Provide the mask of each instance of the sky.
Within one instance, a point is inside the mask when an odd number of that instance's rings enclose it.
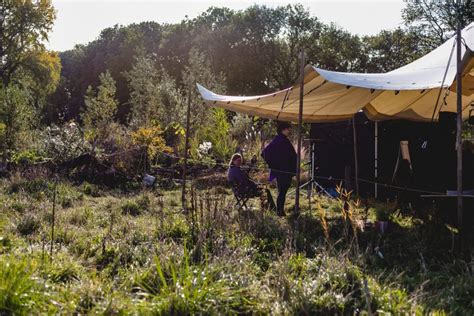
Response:
[[[100,31],[115,24],[124,25],[146,21],[155,21],[159,23],[175,23],[184,19],[186,15],[191,19],[199,15],[211,6],[223,6],[238,10],[244,9],[254,4],[264,4],[271,7],[293,3],[300,3],[323,22],[333,22],[355,34],[364,35],[370,35],[375,34],[382,30],[395,28],[402,25],[401,11],[404,6],[403,0],[310,0],[292,1],[246,0],[242,1],[232,0],[225,1],[221,0],[214,1],[204,0],[121,0],[53,0],[53,4],[57,12],[57,17],[53,30],[49,36],[48,48],[53,50],[60,51],[71,49],[77,44],[85,44],[96,39],[99,35]]]

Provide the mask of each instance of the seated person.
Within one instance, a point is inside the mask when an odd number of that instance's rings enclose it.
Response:
[[[245,171],[241,168],[243,161],[241,154],[237,154],[239,153],[233,155],[230,161],[229,166],[227,177],[229,182],[231,182],[233,186],[233,193],[239,196],[252,197],[257,197],[261,195],[261,190],[255,182],[251,180]]]

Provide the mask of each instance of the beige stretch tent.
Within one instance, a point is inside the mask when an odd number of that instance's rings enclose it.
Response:
[[[404,119],[415,121],[431,121],[434,113],[434,120],[438,118],[438,111],[456,112],[456,41],[455,36],[430,53],[411,63],[395,70],[381,74],[347,73],[328,71],[308,65],[305,69],[304,82],[303,122],[324,122],[350,119],[362,109],[371,120]],[[198,84],[198,88],[205,102],[210,105],[238,112],[267,118],[298,122],[299,100],[299,92],[298,85],[271,94],[247,97],[218,95]],[[462,32],[463,43],[462,48],[462,66],[463,72],[462,95],[463,116],[467,117],[474,99],[474,23],[470,23]],[[438,105],[436,105],[440,89],[442,89]]]

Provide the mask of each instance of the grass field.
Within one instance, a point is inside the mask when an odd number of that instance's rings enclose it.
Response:
[[[325,315],[363,313],[422,314],[426,313],[469,315],[474,314],[474,279],[470,273],[469,265],[450,254],[451,240],[454,233],[443,225],[388,211],[393,205],[374,203],[363,206],[352,200],[347,201],[317,197],[310,202],[303,198],[303,209],[299,217],[279,217],[270,212],[263,212],[257,208],[238,212],[233,207],[233,201],[229,189],[222,186],[193,188],[187,196],[193,210],[188,213],[181,211],[180,189],[126,192],[107,189],[85,183],[73,185],[62,179],[58,184],[53,257],[49,255],[54,184],[44,176],[29,178],[15,176],[2,180],[0,187],[0,313],[21,315],[45,313],[186,315],[191,314],[226,314]],[[389,229],[384,235],[364,223],[373,221],[380,212],[387,212],[390,219]]]

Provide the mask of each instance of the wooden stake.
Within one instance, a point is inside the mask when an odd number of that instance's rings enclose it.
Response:
[[[355,121],[355,117],[354,115],[352,127],[353,127],[353,149],[354,153],[355,173],[355,179],[356,195],[358,198],[359,194],[359,186],[358,167],[358,163],[357,144],[357,138]]]
[[[183,210],[187,212],[186,191],[186,175],[187,167],[188,151],[189,141],[190,123],[190,119],[191,97],[191,88],[190,86],[188,93],[188,102],[187,107],[186,126],[185,139],[184,158],[183,172],[182,191],[182,206]]]
[[[55,175],[53,191],[53,200],[52,215],[51,232],[51,236],[50,255],[50,259],[52,262],[53,258],[53,247],[54,243],[55,223],[55,217],[56,199],[57,185],[58,179],[57,175]]]
[[[295,207],[295,214],[299,214],[299,206],[300,184],[300,176],[301,170],[300,166],[301,162],[302,133],[302,122],[303,108],[304,86],[304,79],[305,57],[305,53],[303,48],[299,54],[300,60],[300,98],[299,103],[298,126],[298,133],[297,154],[296,177],[296,184]]]
[[[374,175],[375,179],[374,190],[374,196],[376,200],[378,197],[378,123],[376,120],[375,125],[375,131],[374,150]]]

